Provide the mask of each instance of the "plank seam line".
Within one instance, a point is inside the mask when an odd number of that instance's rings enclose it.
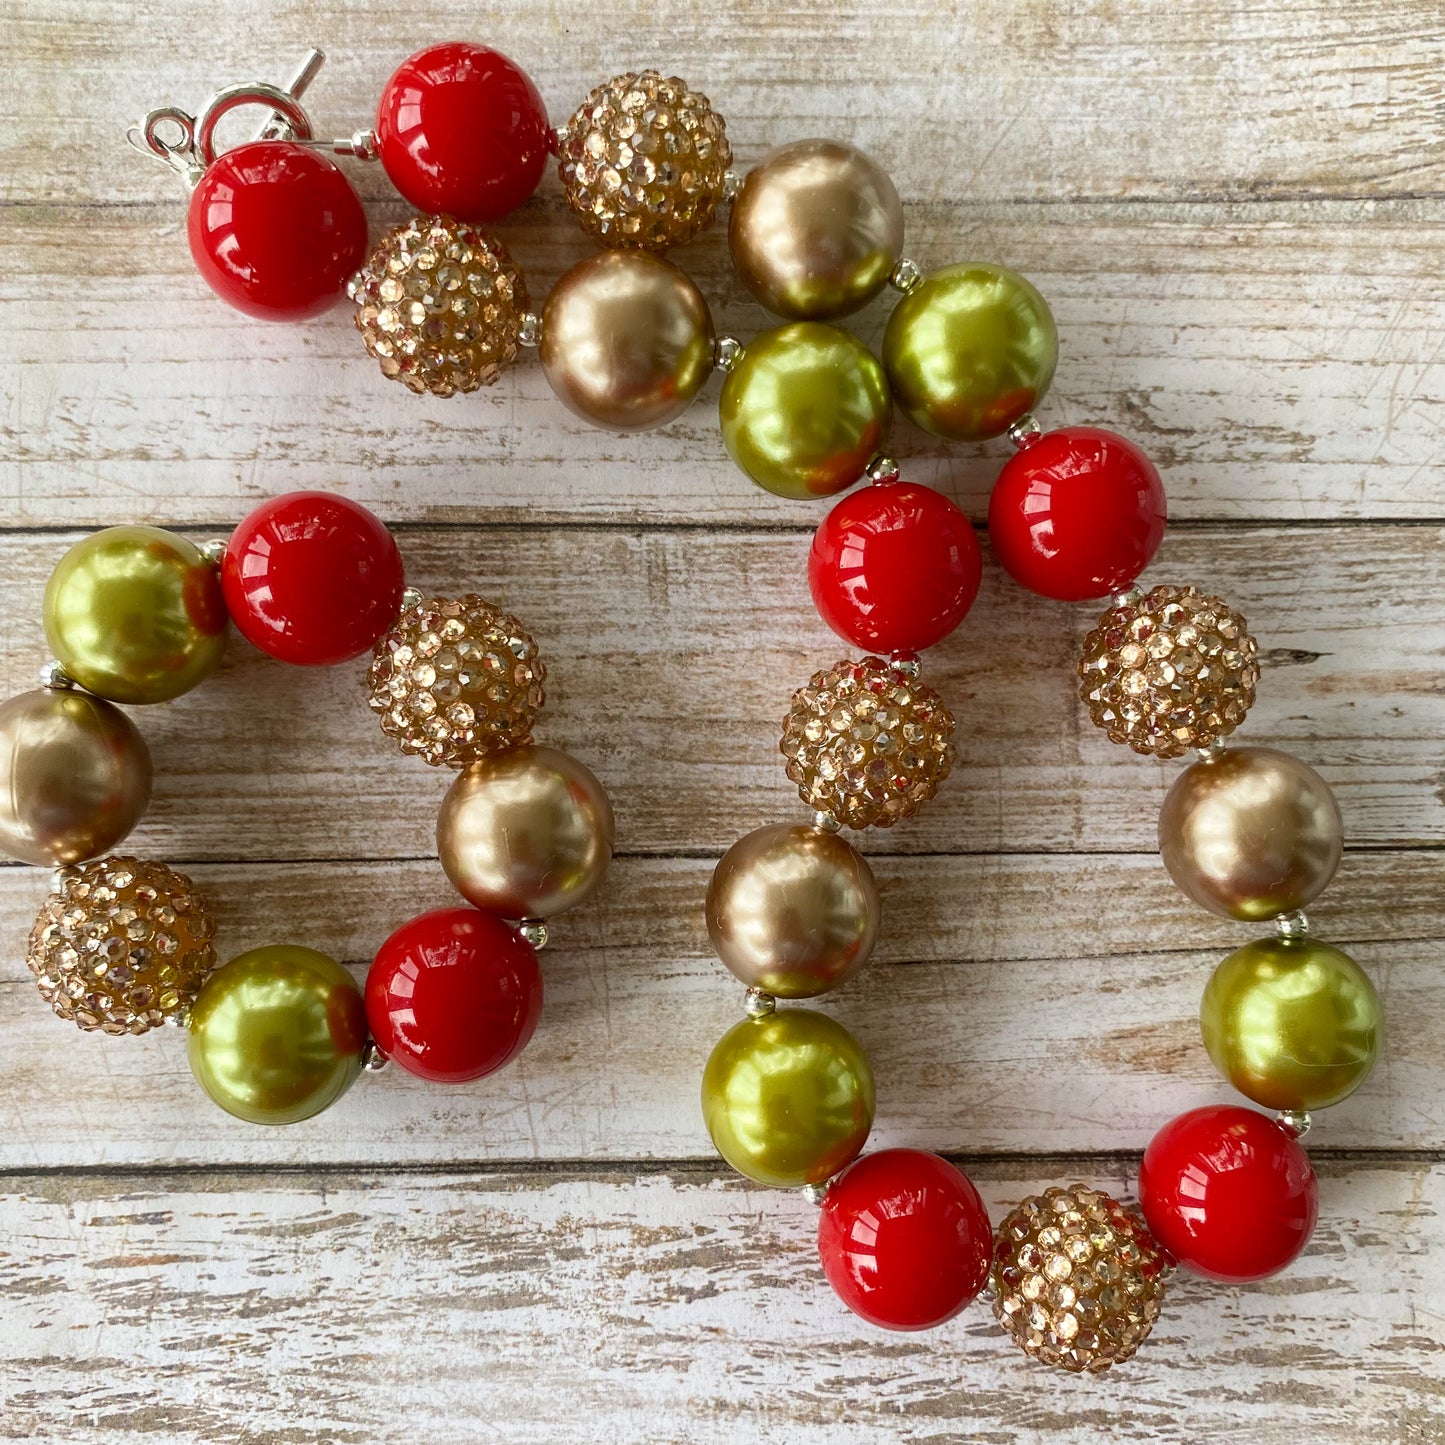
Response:
[[[1012,209],[1090,207],[1204,207],[1213,206],[1274,208],[1293,205],[1407,204],[1445,202],[1445,191],[1432,189],[1376,190],[1337,190],[1283,187],[1276,189],[1246,189],[1144,194],[1074,193],[1067,195],[993,195],[972,200],[975,207]],[[50,198],[12,195],[0,198],[0,211],[54,210],[61,209],[92,212],[170,209],[164,198],[77,199],[68,197]],[[532,211],[514,219],[514,226],[538,223],[555,215],[569,215],[564,197],[548,194],[537,198]],[[905,213],[947,212],[960,208],[959,202],[903,198]],[[388,194],[362,197],[363,203],[389,213],[407,210],[404,199]]]
[[[72,1180],[151,1178],[171,1180],[197,1179],[215,1182],[229,1177],[330,1178],[337,1176],[441,1176],[459,1178],[507,1177],[521,1174],[599,1178],[621,1174],[645,1177],[686,1174],[752,1188],[723,1161],[684,1157],[663,1159],[588,1159],[584,1158],[370,1162],[366,1161],[327,1161],[309,1165],[244,1161],[203,1164],[112,1164],[0,1167],[0,1183],[36,1180]],[[935,1151],[960,1167],[1019,1167],[1051,1171],[1074,1165],[1086,1168],[1136,1168],[1143,1149],[1086,1151]],[[1309,1150],[1313,1161],[1335,1164],[1355,1163],[1372,1166],[1445,1164],[1445,1147],[1405,1148],[1316,1147]]]
[[[495,519],[467,519],[456,521],[417,519],[388,521],[391,531],[416,535],[483,532],[513,535],[532,533],[612,533],[627,536],[722,534],[744,537],[812,536],[817,522],[743,520],[642,522],[543,515],[535,520]],[[1320,519],[1235,518],[1186,518],[1169,521],[1170,533],[1287,533],[1324,532],[1352,529],[1438,529],[1445,524],[1445,515],[1396,518],[1382,515]],[[0,526],[0,539],[57,537],[95,530],[99,524],[51,522]],[[235,527],[235,517],[219,520],[167,519],[172,529],[191,532],[224,532]],[[976,532],[986,534],[986,522],[969,519]]]
[[[241,868],[288,867],[392,867],[400,865],[436,863],[436,854],[408,855],[340,855],[241,857],[167,854],[167,862],[174,867]],[[866,856],[875,860],[929,861],[946,859],[1051,860],[1095,860],[1157,858],[1158,849],[1061,849],[1041,847],[1026,849],[942,849],[915,851],[869,851]],[[726,847],[648,851],[614,850],[613,862],[717,862]],[[1445,851],[1445,841],[1346,844],[1345,856],[1437,854]],[[44,871],[14,859],[0,857],[0,869],[39,874]]]

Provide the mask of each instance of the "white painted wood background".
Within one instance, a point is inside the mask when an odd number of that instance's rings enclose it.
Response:
[[[81,529],[139,519],[215,536],[258,500],[297,485],[343,489],[395,523],[415,582],[485,591],[532,623],[556,680],[543,734],[593,764],[617,801],[620,855],[602,899],[556,926],[543,1026],[516,1068],[450,1092],[387,1072],[308,1125],[265,1133],[220,1115],[192,1086],[180,1036],[100,1041],[52,1019],[22,966],[23,935],[46,882],[36,871],[0,868],[0,1438],[70,1441],[1056,1442],[1435,1442],[1445,1438],[1445,1161],[1442,690],[1445,498],[1445,41],[1436,0],[1017,0],[656,4],[350,5],[2,0],[7,77],[0,103],[1,681],[19,691],[43,658],[39,598],[52,562]],[[324,131],[354,130],[395,62],[430,40],[488,39],[530,69],[558,121],[593,83],[633,65],[677,70],[715,98],[744,165],[778,141],[816,133],[855,140],[888,164],[908,205],[909,252],[926,266],[978,255],[1028,271],[1056,308],[1063,358],[1044,421],[1112,424],[1141,440],[1164,469],[1175,523],[1151,575],[1218,588],[1252,619],[1267,663],[1247,738],[1294,747],[1338,788],[1351,844],[1340,878],[1313,916],[1377,978],[1388,1013],[1387,1054],[1371,1081],[1310,1137],[1322,1179],[1322,1226],[1296,1270],[1249,1290],[1180,1281],[1144,1354],[1107,1378],[1077,1381],[1031,1367],[976,1308],[935,1334],[887,1337],[842,1312],[817,1272],[805,1202],[745,1186],[714,1161],[695,1106],[698,1070],[738,999],[707,950],[699,904],[712,859],[746,828],[798,813],[774,751],[787,690],[839,651],[808,605],[802,569],[814,513],[755,491],[727,463],[715,433],[715,383],[681,423],[640,439],[590,433],[555,406],[531,357],[487,395],[422,403],[379,379],[342,311],[302,329],[258,326],[217,304],[189,269],[182,195],[119,137],[144,110],[252,76],[281,80],[313,41],[331,57],[308,102]],[[826,1006],[861,1036],[880,1077],[877,1142],[940,1148],[968,1168],[997,1215],[1031,1189],[1080,1177],[1128,1193],[1139,1148],[1174,1111],[1226,1095],[1197,1041],[1196,999],[1214,959],[1247,937],[1175,896],[1151,849],[1156,808],[1175,770],[1111,748],[1074,705],[1068,667],[1089,612],[1031,600],[991,571],[969,622],[929,663],[960,718],[963,759],[943,798],[914,823],[867,839],[886,895],[881,965]],[[142,719],[158,760],[157,800],[135,846],[195,872],[217,905],[226,953],[287,937],[363,963],[395,922],[448,896],[430,849],[443,778],[392,753],[359,700],[356,668],[294,673],[236,643],[213,684]],[[502,230],[540,295],[584,248],[552,179]],[[901,424],[891,450],[979,518],[1004,447],[944,448]],[[680,254],[730,330],[746,337],[766,323],[733,283],[718,234]],[[356,170],[377,228],[402,215],[379,170]],[[856,322],[876,343],[884,302]]]

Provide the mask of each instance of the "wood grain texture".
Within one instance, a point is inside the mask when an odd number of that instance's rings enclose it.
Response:
[[[448,401],[416,398],[383,377],[362,350],[344,306],[306,328],[258,326],[215,301],[191,268],[180,196],[156,206],[11,208],[0,241],[0,305],[15,366],[0,494],[18,524],[86,524],[144,518],[220,523],[287,487],[341,487],[394,520],[812,525],[808,503],[785,504],[753,487],[728,461],[717,434],[715,379],[683,418],[660,432],[628,437],[596,432],[560,408],[528,352],[495,388]],[[988,204],[962,192],[955,202],[908,206],[908,249],[927,267],[979,255],[1026,271],[1048,296],[1060,326],[1063,364],[1042,413],[1046,424],[1089,421],[1122,429],[1145,445],[1163,471],[1175,518],[1441,518],[1444,514],[1445,301],[1436,282],[1445,233],[1445,208],[1421,201],[1100,205]],[[939,486],[979,518],[1007,446],[946,447],[900,418],[889,444],[914,478]],[[551,180],[545,197],[499,228],[539,294],[586,249]],[[720,233],[677,255],[713,303],[719,327],[745,338],[771,324],[734,282]],[[53,238],[83,228],[96,258],[79,296],[71,256]],[[851,323],[876,348],[889,304],[882,298]],[[149,173],[145,160],[122,149],[114,165]],[[378,205],[371,214],[389,224],[403,211]]]
[[[740,988],[712,957],[699,908],[711,865],[705,860],[619,859],[600,902],[557,922],[543,960],[546,1008],[538,1034],[513,1067],[468,1087],[438,1089],[394,1069],[366,1079],[323,1117],[281,1130],[258,1129],[218,1112],[194,1085],[181,1036],[169,1029],[118,1043],[60,1026],[35,997],[32,980],[17,960],[0,971],[0,1010],[8,1020],[9,1064],[0,1077],[0,1168],[98,1164],[443,1164],[466,1160],[706,1159],[712,1154],[697,1099],[701,1068],[713,1043],[739,1016]],[[846,990],[818,1002],[863,1042],[879,1081],[875,1144],[1020,1154],[1139,1148],[1171,1114],[1217,1099],[1222,1089],[1198,1039],[1198,998],[1215,963],[1255,931],[1203,919],[1172,891],[1154,858],[1092,857],[1058,860],[996,856],[879,859],[885,922],[881,959]],[[1365,1086],[1320,1124],[1325,1142],[1336,1147],[1445,1149],[1439,950],[1436,919],[1445,871],[1441,853],[1370,853],[1355,855],[1318,917],[1323,933],[1349,950],[1377,981],[1388,1019],[1386,1056]],[[295,941],[352,961],[359,977],[384,936],[414,911],[456,902],[435,864],[209,865],[190,870],[218,908],[223,956],[271,941]],[[0,928],[12,939],[24,933],[45,881],[32,872],[0,869]]]
[[[619,848],[628,853],[720,852],[745,830],[802,809],[776,750],[790,692],[847,650],[813,614],[804,583],[808,535],[746,531],[409,528],[400,536],[411,580],[425,589],[478,590],[518,614],[541,640],[551,673],[541,736],[580,755],[605,781],[617,804]],[[1266,658],[1263,684],[1243,736],[1295,748],[1337,788],[1354,846],[1445,842],[1445,787],[1439,747],[1445,720],[1439,665],[1439,598],[1445,588],[1442,527],[1188,529],[1168,537],[1150,576],[1190,581],[1228,597],[1253,622]],[[361,665],[302,672],[267,661],[236,637],[220,677],[171,706],[137,713],[158,760],[157,800],[134,842],[170,859],[428,857],[447,775],[398,756],[361,700]],[[1098,611],[1043,602],[1006,581],[990,561],[981,596],[963,627],[929,655],[927,674],[958,715],[961,763],[938,801],[905,825],[868,836],[870,851],[1152,850],[1158,807],[1177,770],[1111,745],[1081,712],[1072,672],[1080,641]],[[46,653],[37,621],[45,578],[73,534],[0,535],[0,673],[11,691],[30,684]]]
[[[58,1024],[35,996],[20,947],[46,878],[1,866],[0,1437],[72,1442],[577,1441],[753,1445],[1136,1440],[1429,1445],[1445,1440],[1445,1162],[1444,692],[1445,372],[1445,34],[1426,0],[973,0],[973,4],[522,0],[484,15],[456,0],[324,10],[309,0],[117,8],[107,0],[0,0],[9,82],[0,109],[0,686],[25,688],[45,655],[37,618],[46,573],[79,528],[142,519],[216,536],[259,499],[300,485],[342,489],[397,524],[411,580],[429,589],[480,589],[528,620],[552,668],[543,736],[591,763],[616,799],[621,853],[602,897],[555,926],[543,1027],[516,1066],[473,1087],[442,1091],[387,1071],[305,1126],[264,1132],[216,1112],[193,1086],[181,1035],[99,1041]],[[717,381],[675,426],[641,438],[591,433],[554,404],[533,357],[473,398],[419,401],[378,377],[341,310],[306,328],[256,326],[215,303],[189,268],[180,190],[119,138],[140,113],[252,75],[281,79],[311,42],[332,57],[308,100],[323,132],[364,125],[385,74],[417,45],[456,34],[488,39],[528,67],[558,122],[590,86],[623,67],[656,64],[701,84],[726,115],[740,163],[807,133],[851,138],[886,163],[906,202],[909,253],[927,267],[978,255],[1028,272],[1057,312],[1063,360],[1041,420],[1109,424],[1141,440],[1163,470],[1175,525],[1150,576],[1217,589],[1252,619],[1266,670],[1244,737],[1297,750],[1337,789],[1351,849],[1314,919],[1372,972],[1387,1007],[1387,1054],[1364,1090],[1318,1123],[1323,1219],[1309,1253],[1286,1277],[1238,1291],[1181,1279],[1157,1336],[1127,1372],[1086,1382],[1040,1375],[993,1331],[983,1310],[927,1336],[881,1336],[842,1313],[816,1272],[810,1207],[735,1180],[713,1157],[696,1108],[701,1059],[737,1013],[737,987],[709,954],[699,906],[713,858],[744,830],[800,811],[774,749],[788,691],[842,652],[808,607],[802,568],[817,511],[760,494],[726,462],[715,431]],[[1128,1195],[1138,1149],[1172,1112],[1224,1095],[1197,1040],[1196,1000],[1212,965],[1251,932],[1204,916],[1171,889],[1152,849],[1158,806],[1176,770],[1112,748],[1080,715],[1069,674],[1090,611],[1044,604],[1000,580],[990,560],[978,606],[927,667],[959,718],[963,757],[943,796],[917,820],[866,839],[885,897],[879,965],[825,1006],[863,1039],[881,1083],[876,1143],[941,1148],[969,1168],[994,1213],[1045,1184],[1083,1177]],[[297,673],[235,642],[217,680],[171,707],[136,712],[158,758],[157,800],[133,847],[188,868],[216,903],[223,956],[283,936],[364,964],[399,920],[451,897],[432,856],[434,811],[448,779],[394,754],[359,699],[357,667]],[[500,230],[540,296],[585,250],[551,178]],[[946,448],[902,422],[889,449],[979,520],[1005,447]],[[679,253],[727,330],[746,339],[769,321],[737,288],[718,232]],[[350,164],[377,231],[404,215],[378,168]],[[855,320],[875,346],[887,313],[881,300]]]
[[[1185,1445],[1239,1438],[1260,1445],[1435,1445],[1445,1433],[1439,1378],[1445,1276],[1439,1244],[1445,1168],[1420,1162],[1386,1168],[1340,1161],[1324,1165],[1322,1226],[1287,1282],[1235,1290],[1177,1278],[1154,1336],[1130,1367],[1096,1379],[1042,1377],[996,1331],[982,1304],[936,1332],[888,1337],[846,1314],[820,1278],[812,1239],[815,1211],[796,1195],[778,1199],[698,1171],[377,1175],[37,1176],[4,1180],[0,1205],[0,1371],[8,1381],[0,1439],[153,1440],[202,1445],[374,1440],[645,1441],[655,1445],[734,1445],[738,1440],[850,1445],[1133,1439]],[[970,1166],[994,1217],[1045,1182],[1082,1176],[1118,1191],[1132,1172],[1119,1161],[1058,1159],[1043,1176],[1024,1166]]]

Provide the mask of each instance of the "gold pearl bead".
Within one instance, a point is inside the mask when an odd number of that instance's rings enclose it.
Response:
[[[443,800],[436,827],[440,865],[458,891],[475,906],[511,920],[551,918],[593,896],[610,862],[614,832],[613,814],[607,794],[595,776],[578,759],[551,747],[524,745],[474,763],[460,773]]]
[[[790,320],[831,319],[857,311],[884,288],[902,252],[904,226],[903,209],[894,185],[882,168],[855,147],[814,138],[776,148],[747,174],[731,207],[728,244],[741,282],[765,308]]]
[[[543,312],[539,358],[550,387],[568,409],[594,425],[625,433],[662,426],[685,411],[713,369],[713,326],[706,302],[694,283],[669,262],[646,253],[610,252],[591,257],[567,271],[550,293]]]
[[[520,272],[501,242],[474,227],[445,216],[418,217],[388,232],[372,249],[349,290],[357,308],[353,318],[369,353],[376,358],[384,375],[402,383],[414,393],[448,397],[494,384],[517,354],[521,317],[527,309],[526,287]]]
[[[1187,896],[1216,914],[1244,921],[1260,921],[1305,908],[1324,890],[1336,872],[1343,850],[1342,820],[1332,791],[1316,772],[1286,752],[1262,747],[1231,748],[1215,759],[1195,763],[1174,781],[1161,811],[1158,834],[1162,858],[1173,880]]]
[[[606,247],[664,250],[690,240],[710,223],[724,194],[725,176],[733,158],[724,122],[705,96],[690,89],[683,80],[648,70],[619,76],[592,90],[558,133],[559,173],[568,204],[586,232]]]
[[[713,874],[706,900],[706,920],[711,941],[726,967],[745,984],[780,998],[811,998],[836,988],[858,973],[871,955],[879,929],[880,909],[876,882],[866,859],[841,837],[816,827],[776,825],[749,832],[725,853]]]
[[[122,711],[106,701],[77,690],[44,688],[6,700],[0,707],[0,849],[26,863],[55,865],[78,862],[113,849],[140,820],[149,802],[152,777],[151,755],[140,732]]]

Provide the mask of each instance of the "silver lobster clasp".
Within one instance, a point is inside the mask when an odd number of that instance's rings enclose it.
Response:
[[[250,105],[264,105],[270,115],[254,139],[287,138],[304,143],[313,141],[313,125],[299,99],[324,64],[324,53],[313,47],[285,89],[261,81],[231,85],[215,93],[195,116],[173,105],[149,111],[140,123],[127,129],[126,139],[134,149],[158,158],[182,176],[193,189],[208,166],[216,159],[215,134],[218,123],[233,110]]]

